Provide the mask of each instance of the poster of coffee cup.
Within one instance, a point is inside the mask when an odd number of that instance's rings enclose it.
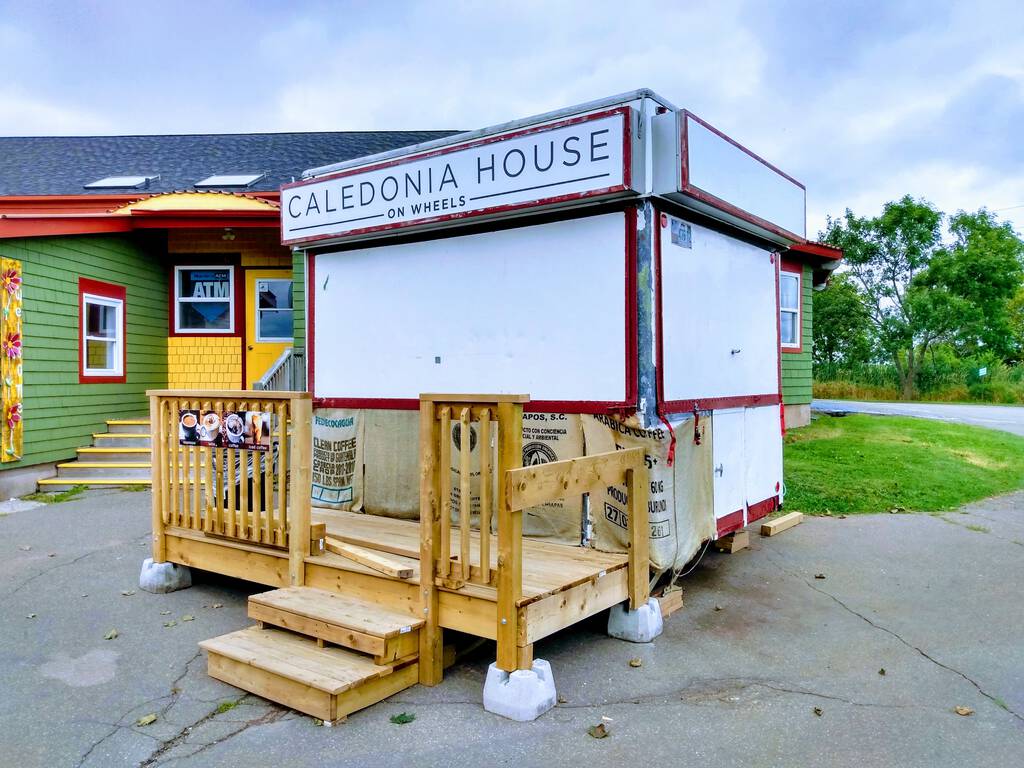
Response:
[[[200,411],[191,409],[181,409],[179,412],[179,442],[181,445],[194,446],[199,444]]]
[[[210,447],[221,447],[223,443],[222,428],[222,414],[218,412],[209,410],[203,410],[199,422],[198,431],[199,445]]]
[[[227,447],[258,451],[269,451],[271,444],[272,413],[259,411],[228,411],[223,414],[223,445]]]

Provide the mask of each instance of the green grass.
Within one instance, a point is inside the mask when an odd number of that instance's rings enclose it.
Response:
[[[83,484],[81,485],[76,485],[69,489],[58,493],[47,493],[39,492],[23,496],[22,499],[29,501],[36,501],[46,503],[59,503],[73,500],[79,496],[87,490],[87,486]]]
[[[785,444],[786,509],[814,514],[845,514],[902,511],[938,512],[953,509],[967,503],[1024,487],[1024,438],[988,429],[915,418],[851,415],[844,417],[819,417],[810,426],[787,433]]]

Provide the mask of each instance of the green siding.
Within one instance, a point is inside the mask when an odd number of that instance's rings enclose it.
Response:
[[[812,271],[809,266],[804,266],[801,280],[802,296],[802,351],[798,353],[782,352],[782,379],[783,399],[785,404],[799,404],[810,403],[812,398],[812,330],[813,326]]]
[[[92,432],[107,432],[105,420],[149,414],[144,390],[167,386],[168,300],[166,270],[157,254],[148,254],[141,243],[131,236],[78,236],[20,239],[0,241],[0,254],[23,263],[24,455],[20,462],[0,465],[0,470],[75,457],[76,448],[92,444]],[[79,384],[78,277],[85,277],[125,286],[127,323],[127,384]]]
[[[293,306],[294,350],[299,351],[304,351],[305,345],[305,285],[304,262],[304,251],[297,250],[292,252],[293,264]]]

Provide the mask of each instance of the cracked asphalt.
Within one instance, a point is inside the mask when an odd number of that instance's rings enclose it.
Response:
[[[494,646],[485,645],[456,664],[437,688],[413,687],[331,729],[209,678],[196,642],[246,625],[245,597],[262,587],[197,573],[193,588],[164,596],[137,591],[138,567],[148,551],[149,494],[96,490],[74,501],[0,517],[0,766],[336,766],[623,765],[824,766],[1020,766],[1024,739],[1024,493],[1000,497],[945,515],[891,515],[814,518],[770,540],[751,535],[752,549],[732,555],[709,553],[684,583],[685,607],[667,620],[665,633],[651,645],[632,645],[606,637],[600,616],[536,645],[536,655],[551,662],[562,703],[534,723],[518,724],[487,714],[480,703],[483,680]],[[597,741],[585,732],[604,717],[610,718],[610,737]],[[410,725],[392,725],[388,717],[404,711],[417,716]],[[135,725],[148,714],[157,716],[149,726]],[[967,717],[954,713],[957,705],[975,711]]]

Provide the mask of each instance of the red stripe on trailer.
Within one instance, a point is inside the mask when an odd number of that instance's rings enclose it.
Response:
[[[728,514],[716,520],[717,528],[717,539],[742,528],[744,525],[744,510],[742,509]]]
[[[774,496],[754,504],[748,505],[748,511],[747,520],[748,524],[765,517],[779,508],[778,496]]]
[[[631,205],[624,210],[625,234],[624,280],[626,293],[624,325],[625,341],[625,392],[623,401],[549,400],[534,400],[524,404],[524,412],[580,413],[585,414],[605,414],[636,409],[638,396],[638,312],[636,273],[637,269],[637,208]],[[332,397],[318,396],[315,387],[315,351],[316,329],[315,300],[316,291],[315,274],[316,253],[307,255],[307,369],[307,389],[311,393],[315,409],[328,407],[394,410],[416,410],[420,407],[418,398]]]
[[[327,234],[281,240],[283,245],[307,244],[327,240],[338,240],[399,229],[475,218],[481,216],[507,213],[535,207],[553,205],[576,200],[611,196],[625,192],[630,192],[632,160],[632,126],[629,117],[631,107],[624,106],[563,121],[533,127],[515,132],[486,137],[469,143],[444,147],[425,153],[405,156],[370,166],[352,168],[318,177],[282,185],[282,202],[284,190],[310,185],[329,180],[378,170],[468,149],[483,145],[612,116],[619,115],[623,117],[623,183],[583,193],[574,193],[478,210],[459,212],[407,222],[398,222],[348,231],[342,234]]]

